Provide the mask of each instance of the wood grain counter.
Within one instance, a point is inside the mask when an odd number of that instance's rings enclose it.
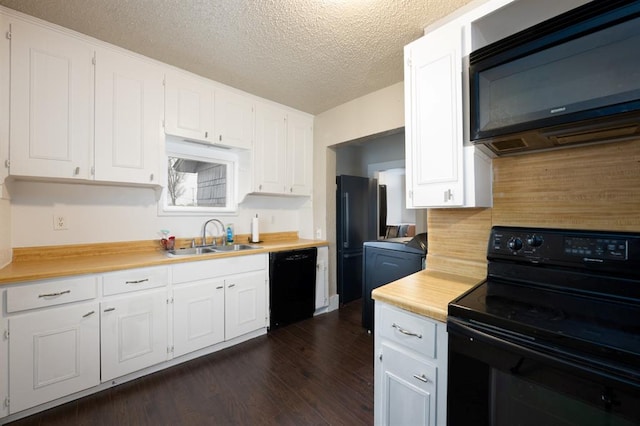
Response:
[[[185,262],[189,262],[280,251],[304,248],[326,246],[328,242],[321,240],[298,239],[297,234],[295,239],[277,239],[256,244],[260,249],[232,252],[215,253],[189,256],[168,257],[164,251],[158,248],[157,242],[140,242],[91,244],[71,246],[60,246],[23,249],[17,249],[17,256],[14,250],[14,261],[0,270],[0,285],[58,277],[107,272],[135,268]]]
[[[446,322],[448,303],[475,285],[482,281],[481,279],[428,270],[423,270],[373,290],[372,295],[374,300],[391,304],[411,312],[444,322]]]

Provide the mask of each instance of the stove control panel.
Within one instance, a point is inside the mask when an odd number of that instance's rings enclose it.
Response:
[[[497,258],[534,263],[583,263],[600,264],[630,260],[635,255],[634,262],[640,261],[640,234],[622,233],[611,233],[595,231],[563,230],[556,229],[536,228],[504,227],[495,226],[491,232],[488,250],[488,258]]]

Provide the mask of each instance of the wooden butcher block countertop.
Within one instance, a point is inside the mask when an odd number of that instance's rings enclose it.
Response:
[[[299,239],[297,232],[287,232],[262,235],[264,241],[253,245],[261,247],[254,250],[205,254],[200,255],[168,257],[165,251],[161,249],[158,240],[115,243],[85,244],[80,245],[15,248],[13,252],[13,262],[0,270],[0,285],[51,278],[96,273],[102,273],[126,269],[214,259],[313,247],[327,246],[329,242],[322,240]],[[184,239],[176,242],[177,247],[187,247],[191,240]],[[238,236],[236,241],[240,243],[247,241],[247,236]]]
[[[411,312],[446,323],[448,303],[483,280],[480,279],[456,275],[437,271],[423,270],[373,290],[372,295],[374,300],[391,304]]]

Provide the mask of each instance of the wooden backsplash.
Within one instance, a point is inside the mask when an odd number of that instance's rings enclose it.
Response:
[[[491,225],[500,225],[624,231],[640,232],[640,140],[570,148],[561,150],[493,159],[493,209],[429,209],[428,216],[429,248],[427,268],[477,277],[486,275],[486,246]]]

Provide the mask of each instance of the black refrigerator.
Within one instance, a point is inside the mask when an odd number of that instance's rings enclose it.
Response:
[[[377,179],[372,179],[354,176],[341,175],[336,178],[337,187],[336,200],[337,282],[337,289],[340,305],[362,298],[363,242],[377,239],[378,225],[378,194]]]

